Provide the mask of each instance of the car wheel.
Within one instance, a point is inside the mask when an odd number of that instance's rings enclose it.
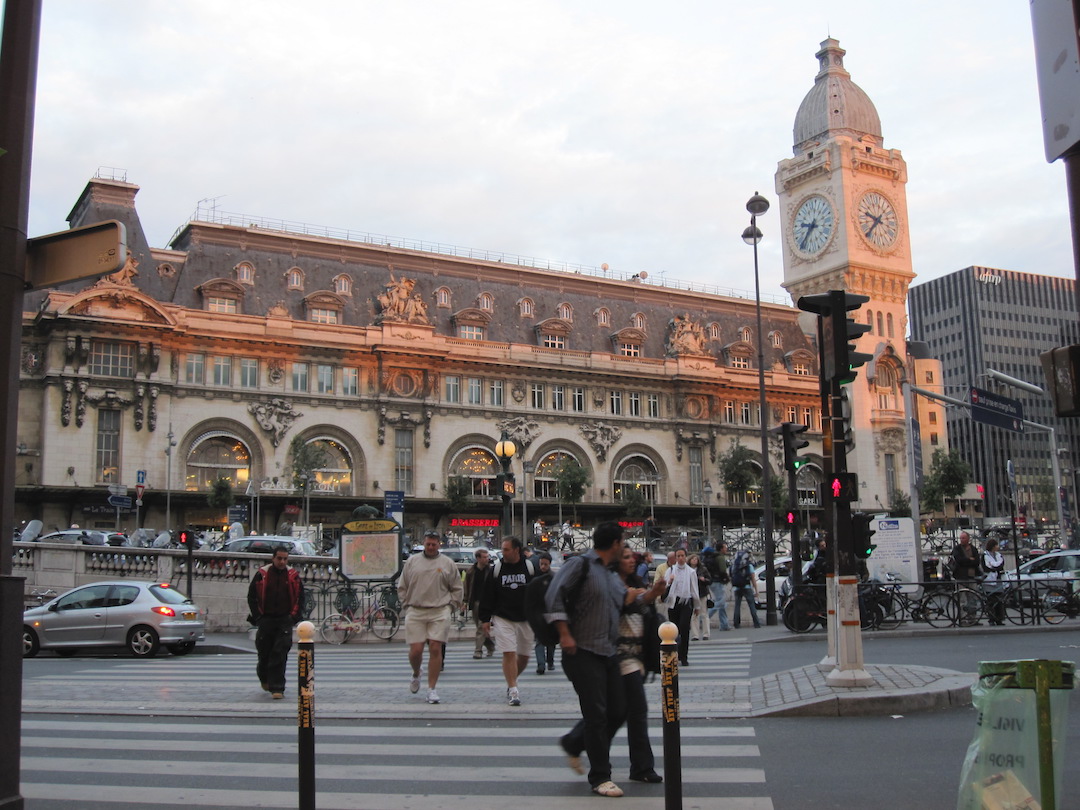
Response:
[[[185,655],[193,651],[195,647],[195,642],[184,642],[171,645],[168,648],[170,653],[177,656]]]
[[[160,645],[159,636],[153,628],[146,626],[137,626],[128,633],[126,646],[131,654],[137,657],[152,657],[158,652]]]
[[[31,658],[37,655],[40,649],[40,644],[36,632],[29,627],[24,626],[23,631],[23,658]]]

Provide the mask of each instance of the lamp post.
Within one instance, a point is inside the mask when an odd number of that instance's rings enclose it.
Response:
[[[703,487],[706,515],[706,546],[712,546],[711,525],[711,501],[713,493],[712,485],[710,481],[706,480]]]
[[[537,545],[539,544],[539,538],[534,536],[530,529],[528,522],[527,511],[528,489],[529,489],[528,476],[535,471],[535,461],[528,461],[523,459],[522,463],[523,467],[524,486],[523,493],[522,518],[522,535],[532,538]]]
[[[309,499],[309,485],[311,477],[306,471],[299,476],[303,488],[304,508],[304,512],[303,516],[304,520],[305,532],[308,532],[308,528],[310,524],[309,517],[310,502]]]
[[[774,541],[772,529],[771,494],[771,477],[768,456],[768,422],[766,398],[764,359],[764,339],[762,324],[758,247],[763,235],[756,225],[757,217],[766,213],[770,206],[769,201],[756,192],[746,203],[746,209],[751,214],[750,225],[742,233],[742,240],[753,247],[755,291],[756,330],[759,394],[759,421],[761,446],[763,531],[765,535],[767,608],[766,623],[770,626],[777,625],[774,576]]]
[[[172,448],[177,446],[171,424],[167,436],[167,445],[165,450],[166,460],[166,510],[165,531],[171,531],[171,490]]]
[[[516,452],[516,445],[509,437],[507,431],[503,429],[501,437],[495,448],[495,454],[502,466],[502,472],[500,478],[500,490],[503,503],[503,514],[500,529],[500,537],[505,537],[512,532],[512,514],[511,510],[515,487],[514,476],[510,469],[511,462]]]

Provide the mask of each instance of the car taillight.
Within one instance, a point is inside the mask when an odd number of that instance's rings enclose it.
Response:
[[[174,609],[170,607],[166,606],[156,606],[150,609],[163,616],[170,617],[175,617],[176,613]]]

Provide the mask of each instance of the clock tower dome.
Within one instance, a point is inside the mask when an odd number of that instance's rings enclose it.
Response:
[[[908,492],[907,440],[901,384],[908,378],[905,346],[907,289],[914,276],[911,264],[905,189],[908,170],[899,150],[885,148],[879,116],[869,96],[853,82],[843,64],[844,50],[831,37],[820,44],[818,72],[794,119],[793,157],[780,161],[775,178],[783,233],[784,287],[796,302],[804,295],[840,289],[870,297],[870,301],[851,315],[872,328],[857,341],[857,349],[874,357],[845,388],[850,402],[853,445],[848,452],[848,469],[858,474],[860,498],[853,508],[877,512],[889,508],[895,491]]]

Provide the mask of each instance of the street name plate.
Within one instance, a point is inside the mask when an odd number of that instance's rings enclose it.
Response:
[[[116,219],[103,222],[28,239],[26,257],[25,278],[27,290],[41,289],[72,281],[90,279],[117,272],[127,262],[126,228]]]
[[[1018,400],[1001,396],[975,387],[970,387],[971,416],[973,420],[981,423],[999,427],[1016,432],[1023,432],[1023,416],[1022,405]]]

